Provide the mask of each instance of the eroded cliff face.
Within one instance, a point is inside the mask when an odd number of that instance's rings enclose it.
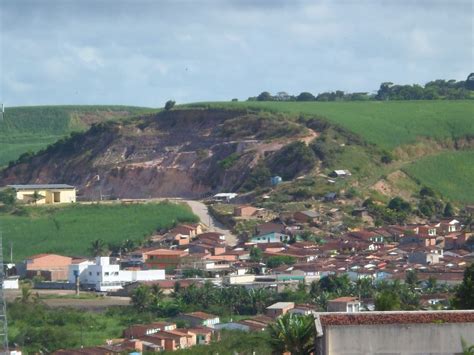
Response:
[[[217,191],[238,189],[259,159],[280,148],[289,141],[297,139],[305,140],[313,134],[304,127],[281,118],[275,121],[280,127],[273,133],[274,137],[268,137],[268,127],[263,127],[257,114],[240,111],[190,109],[172,111],[146,116],[126,122],[110,122],[93,126],[88,132],[74,135],[67,140],[59,142],[25,162],[9,168],[0,173],[0,185],[26,183],[68,183],[76,186],[82,198],[97,199],[101,194],[107,198],[130,198],[173,197],[196,198]],[[280,128],[288,123],[292,129],[286,132]],[[265,124],[273,124],[268,119]]]

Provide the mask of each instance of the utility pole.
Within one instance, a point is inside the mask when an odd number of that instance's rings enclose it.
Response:
[[[5,274],[3,258],[2,233],[1,228],[0,231],[0,290],[0,345],[0,354],[9,354],[8,341],[8,329],[6,309],[6,301],[4,295],[4,290],[3,292],[4,284]]]

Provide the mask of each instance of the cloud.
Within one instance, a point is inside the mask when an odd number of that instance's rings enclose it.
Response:
[[[39,0],[0,1],[1,23],[1,63],[2,99],[18,105],[29,103],[40,104],[109,103],[159,106],[171,97],[183,102],[206,100],[226,100],[236,97],[244,99],[265,90],[297,93],[304,91],[318,92],[337,89],[372,92],[383,81],[421,83],[438,78],[463,79],[472,69],[472,5],[470,1],[377,1],[281,0],[276,1],[228,0],[170,1],[130,0]]]

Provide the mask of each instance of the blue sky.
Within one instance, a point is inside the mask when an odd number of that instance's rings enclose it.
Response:
[[[464,80],[473,69],[473,20],[472,1],[454,0],[439,1],[377,0],[368,1],[238,0],[151,1],[139,0],[0,0],[1,31],[0,36],[0,99],[8,106],[47,104],[123,104],[159,107],[169,98],[181,103],[187,102],[244,99],[264,91],[298,93],[306,90],[315,93],[338,89],[346,91],[375,91],[383,80],[399,83],[423,83],[438,78]]]

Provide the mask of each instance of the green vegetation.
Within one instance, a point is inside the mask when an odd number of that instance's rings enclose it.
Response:
[[[453,303],[454,307],[458,309],[474,309],[474,263],[465,269],[464,273],[463,282],[459,286],[456,293]]]
[[[269,329],[272,346],[276,353],[284,353],[289,352],[292,354],[298,354],[303,355],[312,353],[314,346],[315,330],[315,323],[313,315],[303,315],[288,313],[278,318],[275,324],[271,325]]]
[[[466,151],[448,152],[433,156],[426,157],[406,166],[403,169],[408,175],[417,180],[423,182],[423,184],[432,189],[441,193],[447,199],[470,203],[474,202],[474,191],[472,184],[474,177],[474,151]]]
[[[10,161],[16,160],[22,153],[29,152],[35,152],[43,148],[74,131],[81,131],[86,129],[93,124],[104,121],[129,117],[149,112],[152,110],[147,108],[124,106],[33,106],[31,107],[18,107],[6,108],[3,120],[0,120],[0,166],[4,165]]]
[[[0,221],[2,225],[5,246],[13,242],[14,258],[17,261],[36,253],[49,252],[75,256],[84,255],[90,255],[89,246],[99,237],[104,243],[119,243],[127,239],[140,242],[157,230],[170,227],[179,222],[196,222],[197,218],[187,206],[165,202],[128,205],[110,204],[70,205],[57,207],[33,206],[16,209],[13,213],[0,213]]]
[[[25,353],[36,353],[40,351],[48,353],[60,348],[67,348],[85,346],[103,345],[107,339],[118,338],[122,333],[124,327],[119,318],[107,315],[66,308],[52,309],[40,303],[34,302],[24,302],[18,301],[8,305],[9,339],[11,343],[20,345]]]
[[[295,114],[302,114],[322,116],[331,122],[339,125],[359,135],[368,141],[386,149],[391,149],[401,145],[415,143],[419,137],[426,137],[436,139],[449,139],[461,137],[474,133],[474,121],[471,116],[474,109],[474,100],[457,100],[455,101],[371,101],[349,102],[221,102],[192,104],[188,106],[232,109],[230,108],[266,110],[274,112],[285,112]]]

